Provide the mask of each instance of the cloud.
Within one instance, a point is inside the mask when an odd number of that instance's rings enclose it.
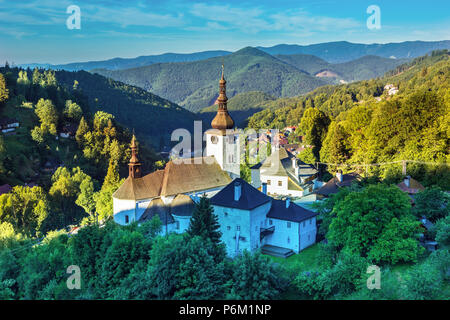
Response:
[[[211,22],[218,24],[224,29],[232,30],[237,29],[245,33],[255,33],[267,31],[288,32],[298,33],[300,31],[310,34],[313,32],[320,32],[344,30],[360,27],[362,23],[350,18],[338,18],[323,16],[314,16],[301,9],[295,10],[285,10],[282,12],[274,12],[268,9],[251,7],[252,8],[234,7],[227,5],[220,6],[201,3],[196,3],[190,11],[191,14],[206,21],[206,29]]]

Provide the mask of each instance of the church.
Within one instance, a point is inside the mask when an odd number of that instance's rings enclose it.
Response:
[[[185,159],[178,161],[171,160],[166,164],[165,168],[143,176],[141,170],[141,165],[138,159],[136,140],[134,135],[131,144],[131,158],[129,164],[129,176],[113,195],[113,210],[115,223],[124,225],[137,221],[151,220],[157,214],[163,223],[164,232],[184,232],[187,228],[195,199],[204,194],[211,197],[232,181],[232,179],[240,176],[240,148],[239,134],[234,128],[234,122],[227,109],[226,82],[222,66],[222,75],[219,82],[218,111],[211,123],[211,128],[205,132],[206,138],[206,153],[205,157]]]
[[[218,111],[211,123],[211,128],[205,132],[206,140],[206,149],[204,157],[181,159],[182,161],[169,160],[164,169],[142,176],[135,136],[131,142],[131,154],[128,177],[113,195],[113,203],[114,221],[119,224],[126,225],[131,223],[148,221],[157,215],[162,223],[162,234],[173,232],[182,233],[187,230],[196,203],[202,195],[206,195],[210,200],[221,226],[222,240],[225,244],[229,256],[234,256],[245,250],[253,251],[259,248],[265,253],[285,257],[298,252],[316,242],[316,213],[301,207],[287,199],[283,200],[272,199],[267,192],[268,182],[263,173],[259,189],[240,179],[240,144],[239,133],[234,127],[234,122],[227,109],[226,83],[222,68],[222,74],[219,84]],[[315,172],[308,171],[308,182],[315,179]],[[263,168],[272,167],[263,163]],[[295,180],[299,185],[304,186],[299,180]],[[298,172],[294,175],[300,179]],[[288,163],[294,163],[290,158]]]

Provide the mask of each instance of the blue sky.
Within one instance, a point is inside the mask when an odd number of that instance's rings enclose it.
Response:
[[[297,44],[307,44],[343,40],[362,43],[382,43],[415,40],[450,40],[450,1],[438,0],[427,1],[375,0],[342,0],[338,1],[318,0],[296,0],[220,1],[210,0],[196,1],[166,0],[131,0],[123,1],[101,0],[0,0],[0,61],[8,60],[17,64],[33,62],[48,63],[64,63],[77,61],[100,60],[116,57],[131,57],[169,52],[180,52],[185,53],[218,49],[234,51],[246,46],[269,46],[282,43]],[[81,30],[69,30],[66,26],[67,15],[66,10],[69,5],[78,5],[81,11]],[[381,12],[381,30],[369,30],[365,24],[369,15],[365,12],[369,5],[379,5]]]

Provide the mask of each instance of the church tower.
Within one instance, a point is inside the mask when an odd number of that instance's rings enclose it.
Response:
[[[137,148],[135,135],[133,134],[132,140],[131,143],[131,151],[132,153],[130,161],[128,165],[129,167],[129,177],[132,178],[140,178],[141,176],[141,165],[137,157]]]
[[[212,129],[206,131],[206,156],[214,156],[216,160],[224,171],[228,172],[232,178],[239,177],[240,175],[240,150],[239,133],[234,128],[234,122],[228,112],[227,107],[226,85],[226,81],[224,78],[224,67],[222,64],[222,75],[219,84],[219,96],[217,100],[218,106],[218,111],[211,123]]]

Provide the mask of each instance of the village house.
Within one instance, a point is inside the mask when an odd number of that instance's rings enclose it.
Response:
[[[284,148],[273,147],[272,154],[261,163],[251,167],[252,185],[256,188],[260,188],[262,183],[266,183],[268,194],[276,196],[302,197],[312,192],[317,186],[318,171],[311,165],[303,162],[290,153]]]
[[[73,123],[69,123],[69,124],[64,125],[61,132],[60,133],[60,137],[65,138],[73,138],[75,137],[78,126],[78,125]]]
[[[398,188],[404,192],[408,194],[411,199],[411,203],[414,204],[415,196],[415,195],[421,191],[425,190],[425,187],[416,180],[410,177],[411,176],[406,176],[402,182],[398,184],[397,185]]]
[[[352,183],[361,179],[360,175],[355,172],[344,174],[339,170],[334,177],[327,182],[315,192],[319,199],[328,197],[332,194],[334,194],[338,192],[340,188],[345,187],[351,186]]]
[[[15,131],[20,125],[19,121],[18,120],[6,117],[2,118],[0,118],[0,129],[2,133],[7,133]]]
[[[242,179],[237,178],[211,198],[211,203],[218,218],[222,235],[222,241],[225,243],[228,255],[233,257],[244,250],[253,251],[261,248],[263,253],[284,257],[297,253],[315,243],[317,230],[316,223],[317,213],[306,209],[296,204],[289,199],[285,200],[277,200],[270,197],[266,194],[267,186],[263,184],[261,192]]]

